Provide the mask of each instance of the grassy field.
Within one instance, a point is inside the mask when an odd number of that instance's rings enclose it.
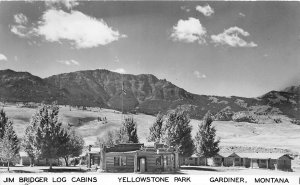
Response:
[[[182,166],[180,170],[177,174],[188,175],[272,175],[281,176],[296,175],[300,175],[300,168],[293,168],[293,172],[282,171],[278,170],[263,169],[259,169],[239,167],[221,167],[201,166]],[[82,173],[102,175],[124,175],[124,173],[111,173],[107,172],[103,173],[96,172],[95,170],[89,171],[86,166],[66,167],[53,167],[53,171],[49,172],[49,166],[43,166],[25,167],[10,167],[10,173]],[[7,167],[0,167],[0,173],[7,173]],[[132,174],[132,172],[128,172],[127,174]],[[145,175],[147,174],[142,174]]]
[[[258,147],[277,148],[288,149],[295,152],[300,152],[300,147],[299,143],[300,139],[300,126],[293,124],[291,124],[287,118],[282,117],[283,122],[276,124],[257,124],[242,122],[238,123],[229,121],[217,121],[213,123],[216,127],[217,131],[217,135],[221,140],[220,146],[251,146]],[[117,111],[106,109],[101,109],[94,108],[90,110],[79,110],[74,108],[70,109],[69,107],[60,107],[60,119],[64,125],[68,124],[73,125],[76,129],[84,138],[86,145],[95,143],[97,137],[101,137],[109,130],[117,129],[121,126],[122,114]],[[31,116],[35,113],[36,109],[30,108],[22,108],[14,105],[4,107],[4,109],[10,119],[14,121],[14,126],[18,136],[23,137],[25,128],[29,124]],[[124,115],[127,116],[132,116],[136,120],[138,127],[138,135],[140,142],[146,142],[146,139],[149,133],[149,128],[155,120],[155,116],[140,114],[135,115]],[[201,122],[197,120],[191,120],[191,124],[193,128],[192,135],[194,136],[197,130],[197,126]],[[106,117],[107,123],[97,120],[98,116],[102,118]]]

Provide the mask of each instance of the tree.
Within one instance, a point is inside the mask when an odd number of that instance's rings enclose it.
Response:
[[[38,125],[36,137],[36,140],[38,148],[41,152],[40,156],[44,158],[49,159],[50,165],[50,169],[52,169],[52,159],[59,157],[58,154],[59,149],[61,145],[63,145],[69,141],[69,137],[67,132],[62,127],[62,123],[58,121],[58,118],[59,108],[55,103],[50,106],[43,105],[39,110],[38,116],[37,121],[38,119]]]
[[[41,151],[38,145],[37,140],[37,132],[40,120],[41,120],[41,113],[42,113],[39,109],[32,117],[30,123],[27,127],[25,131],[25,133],[22,144],[23,148],[30,158],[31,165],[33,165],[35,160],[39,158],[41,154]]]
[[[5,131],[5,128],[7,124],[8,120],[7,116],[6,115],[6,114],[2,108],[0,111],[0,139],[2,139],[4,135]]]
[[[194,146],[191,134],[192,127],[190,125],[190,120],[187,112],[182,110],[176,110],[168,113],[165,124],[163,126],[163,130],[162,128],[163,134],[163,140],[167,145],[175,147],[176,145],[178,148],[181,156],[187,157],[192,155],[194,150]]]
[[[16,134],[14,130],[12,124],[13,124],[10,120],[6,125],[5,127],[5,131],[2,139],[0,139],[0,158],[4,161],[8,163],[8,170],[9,172],[10,162],[12,162],[14,160],[19,152],[19,142]]]
[[[95,144],[97,146],[99,146],[103,145],[111,147],[117,144],[122,143],[128,143],[128,137],[123,128],[118,130],[113,130],[109,131],[102,137],[97,137],[97,140]]]
[[[216,139],[216,130],[212,125],[213,120],[212,115],[209,111],[208,111],[204,117],[202,123],[198,125],[198,129],[197,133],[195,137],[195,142],[196,148],[195,146],[196,153],[198,156],[202,156],[206,158],[209,158],[215,156],[219,151],[220,150],[218,145],[219,145],[220,140],[218,139]]]
[[[76,157],[80,155],[81,154],[84,147],[84,141],[82,137],[76,133],[74,129],[72,129],[69,134],[69,139],[66,143],[61,145],[58,151],[58,156],[63,157],[65,161],[66,165],[67,166],[68,166],[68,162],[70,157]]]
[[[162,133],[163,119],[163,115],[159,113],[156,118],[156,120],[150,128],[150,134],[148,138],[148,141],[151,142],[159,142],[161,141]]]
[[[122,127],[119,132],[119,137],[120,135],[121,139],[125,136],[122,135],[126,134],[128,137],[128,143],[138,143],[139,141],[138,142],[137,129],[137,125],[133,118],[125,118],[124,122],[123,123]]]
[[[101,144],[108,146],[113,146],[117,144],[124,143],[137,143],[139,142],[137,134],[137,127],[136,123],[133,118],[125,118],[124,123],[123,121],[121,129],[109,131],[102,137],[98,137],[96,142],[95,143],[96,146],[101,146]]]

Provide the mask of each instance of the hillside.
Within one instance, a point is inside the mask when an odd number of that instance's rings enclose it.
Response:
[[[272,124],[274,123],[258,124],[253,124],[245,122],[219,121],[212,122],[216,128],[218,138],[220,136],[222,149],[238,148],[243,150],[251,148],[251,151],[276,151],[280,149],[296,152],[300,152],[300,147],[299,143],[300,137],[300,126],[290,123],[288,118],[281,115],[282,123]],[[60,109],[59,119],[62,121],[64,126],[71,125],[83,136],[86,143],[86,145],[95,143],[97,137],[101,137],[109,130],[119,129],[121,125],[122,115],[120,112],[108,109],[104,109],[92,108],[88,110],[82,110],[72,107],[70,111],[69,106],[61,106]],[[32,108],[21,107],[14,105],[6,105],[4,109],[10,119],[14,122],[14,127],[19,137],[24,136],[24,131],[36,109]],[[138,135],[140,142],[146,142],[150,127],[153,123],[156,117],[143,114],[132,114],[124,116],[133,116],[137,123],[138,131]],[[192,130],[192,135],[195,136],[199,122],[201,121],[193,119],[191,120]],[[107,118],[107,123],[97,121],[98,117]]]
[[[16,101],[28,102],[32,101],[37,102],[48,101],[52,101],[58,99],[63,96],[63,91],[59,91],[56,87],[54,87],[49,84],[44,80],[27,72],[17,72],[10,70],[0,70],[0,95],[1,101],[18,102]]]
[[[49,103],[55,100],[62,105],[84,106],[108,108],[118,110],[122,110],[122,97],[123,95],[123,110],[127,112],[142,113],[154,115],[160,112],[165,112],[170,109],[183,108],[189,111],[192,118],[201,119],[205,113],[209,110],[215,114],[219,114],[219,120],[231,120],[237,117],[244,117],[250,115],[256,123],[262,122],[270,118],[262,116],[285,115],[294,119],[300,119],[299,98],[299,87],[291,87],[281,91],[272,91],[260,97],[254,98],[246,98],[233,96],[227,97],[200,95],[190,93],[166,80],[162,80],[150,74],[133,75],[127,74],[121,74],[105,70],[94,70],[80,71],[56,75],[43,79],[26,72],[17,72],[10,70],[4,70],[0,71],[0,97],[2,101],[15,102],[44,102]],[[122,95],[122,82],[126,93]],[[231,115],[228,117],[224,119],[224,114]]]

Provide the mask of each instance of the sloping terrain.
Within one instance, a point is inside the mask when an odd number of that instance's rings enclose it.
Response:
[[[61,99],[64,95],[63,91],[59,91],[56,87],[52,86],[39,77],[34,76],[27,72],[17,72],[10,70],[0,70],[0,95],[1,101],[6,101],[15,102],[19,101],[24,102],[29,102],[31,101],[36,102],[49,101],[53,101],[57,99]]]
[[[288,118],[284,116],[281,116],[282,122],[274,124],[275,123],[257,124],[243,122],[221,121],[216,121],[212,124],[216,127],[218,137],[220,137],[221,141],[220,145],[226,147],[254,147],[271,148],[270,152],[275,148],[286,149],[295,152],[300,152],[300,147],[299,143],[300,139],[300,126],[290,123]],[[107,131],[116,129],[121,126],[122,114],[118,111],[107,109],[92,108],[88,110],[80,110],[76,108],[71,108],[71,112],[69,107],[61,106],[60,111],[60,119],[65,126],[72,125],[84,138],[86,145],[95,143],[97,137],[103,136]],[[3,107],[8,116],[14,123],[14,127],[19,137],[24,136],[24,131],[29,122],[32,115],[37,109],[30,108],[18,107],[14,105]],[[138,135],[140,142],[145,142],[148,135],[150,126],[154,123],[155,117],[153,116],[142,114],[133,114],[124,116],[132,116],[138,124]],[[192,135],[195,136],[200,120],[191,119],[192,131]],[[107,122],[102,121],[98,121],[98,117],[106,118]]]
[[[234,114],[238,112],[237,119],[242,120],[240,117],[251,115],[256,123],[263,123],[265,120],[262,115],[281,115],[286,115],[291,118],[300,120],[299,95],[299,87],[296,86],[287,88],[282,91],[272,91],[260,97],[254,98],[246,98],[233,96],[229,97],[198,95],[190,93],[166,80],[161,80],[150,74],[133,75],[127,74],[121,74],[105,70],[94,70],[80,71],[56,75],[43,79],[26,72],[17,72],[10,70],[4,70],[0,71],[0,95],[1,101],[14,102],[44,102],[48,103],[55,101],[62,105],[84,106],[108,108],[119,110],[123,109],[126,112],[134,112],[154,115],[160,112],[165,112],[171,109],[182,108],[188,110],[192,118],[201,119],[208,110],[215,114],[226,111]],[[224,120],[232,120],[234,118],[230,117]],[[123,89],[126,93],[121,93]],[[223,120],[222,115],[219,120]]]

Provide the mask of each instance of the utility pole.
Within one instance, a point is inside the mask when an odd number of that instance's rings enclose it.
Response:
[[[121,117],[122,115],[121,121],[123,121],[124,117],[124,113],[123,115],[124,109],[124,94],[126,94],[126,90],[124,88],[124,84],[123,73],[121,73],[122,84],[121,99],[122,103],[121,101],[121,109],[122,113]]]

